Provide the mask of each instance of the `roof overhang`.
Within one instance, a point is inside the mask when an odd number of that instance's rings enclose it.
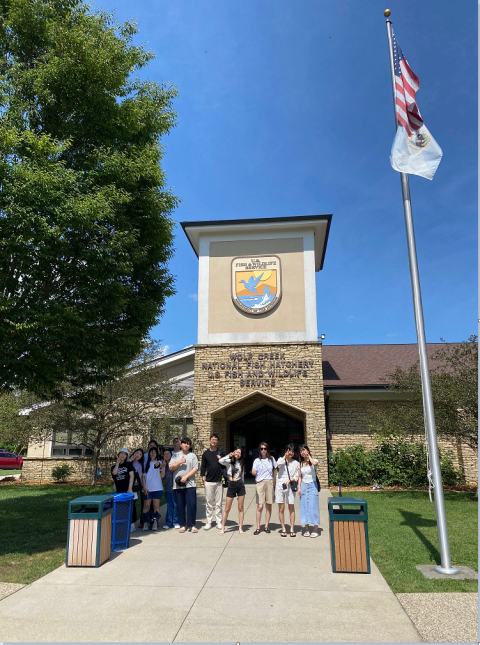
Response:
[[[296,229],[313,229],[314,234],[315,262],[315,272],[323,268],[324,260],[330,227],[332,214],[326,215],[319,215],[284,217],[228,220],[199,221],[195,222],[181,222],[181,225],[197,256],[199,257],[200,237],[206,235],[237,234],[257,232],[260,234],[264,231],[270,233],[287,229],[294,233]]]

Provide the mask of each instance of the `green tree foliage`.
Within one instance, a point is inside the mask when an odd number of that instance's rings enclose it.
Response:
[[[471,336],[468,340],[458,344],[445,344],[432,358],[430,371],[435,415],[438,436],[446,439],[463,441],[474,449],[478,450],[478,345],[476,336]],[[390,391],[406,393],[409,397],[388,407],[372,407],[369,420],[371,427],[379,437],[412,437],[424,434],[424,426],[420,372],[418,364],[406,371],[398,369],[386,379]]]
[[[142,352],[141,356],[129,369],[119,373],[116,379],[96,388],[94,397],[80,397],[77,392],[72,391],[60,401],[47,406],[38,407],[30,413],[30,431],[32,438],[43,437],[48,433],[68,433],[72,438],[71,443],[88,447],[93,451],[91,483],[94,484],[100,453],[107,456],[112,455],[134,436],[141,446],[146,444],[150,438],[152,416],[163,415],[167,418],[176,419],[191,415],[192,403],[188,396],[188,392],[170,381],[168,374],[159,371],[154,366],[158,351],[157,345],[153,343]]]
[[[176,115],[171,106],[177,90],[170,85],[141,81],[134,75],[152,59],[154,54],[131,42],[137,31],[133,22],[117,24],[111,15],[101,12],[94,13],[80,0],[0,0],[0,338],[2,349],[0,364],[0,390],[25,389],[42,397],[62,396],[62,382],[81,387],[106,382],[140,352],[142,341],[163,312],[166,298],[174,293],[173,280],[166,265],[172,254],[172,220],[169,216],[179,200],[166,187],[166,176],[160,165],[163,153],[159,140],[174,124]]]
[[[16,454],[24,453],[26,451],[31,435],[30,421],[29,416],[21,413],[23,410],[27,410],[36,403],[36,399],[32,395],[25,393],[14,392],[14,393],[7,392],[0,395],[0,447]]]
[[[425,442],[413,442],[402,439],[396,439],[382,442],[372,450],[366,450],[364,446],[360,444],[350,446],[345,449],[339,449],[329,455],[329,481],[331,485],[354,486],[370,485],[375,482],[384,485],[399,485],[407,487],[428,486],[426,463],[426,451]],[[440,453],[442,476],[443,483],[451,485],[464,482],[464,476],[461,470],[455,468],[450,453]]]

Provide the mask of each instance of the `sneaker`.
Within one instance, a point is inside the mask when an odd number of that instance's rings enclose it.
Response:
[[[180,525],[179,524],[175,524],[174,527],[176,529],[180,529]]]
[[[222,525],[221,524],[217,524],[216,526],[216,530],[217,529],[221,530],[222,529]]]
[[[144,522],[143,529],[144,531],[148,531],[149,528],[148,523],[147,521],[145,524]]]
[[[157,520],[154,520],[152,524],[152,529],[153,531],[157,531],[158,529],[158,525]]]
[[[203,528],[205,529],[203,530],[209,530],[213,527],[212,526],[211,524],[205,524]]]
[[[316,538],[318,537],[318,533],[316,532],[312,532],[310,536],[312,538]]]
[[[130,528],[130,532],[134,532],[136,529],[137,528],[135,523],[132,523]]]
[[[171,527],[167,525],[164,525],[163,528],[163,530],[169,530]]]

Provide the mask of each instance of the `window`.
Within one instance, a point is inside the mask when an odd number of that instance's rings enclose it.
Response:
[[[53,438],[53,442],[51,455],[61,457],[80,457],[84,456],[88,457],[93,455],[93,451],[85,446],[81,444],[82,437],[74,434],[70,431],[55,431]]]

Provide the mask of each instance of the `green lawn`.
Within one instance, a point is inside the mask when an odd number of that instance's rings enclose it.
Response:
[[[0,477],[5,476],[21,474],[22,472],[22,470],[4,470],[0,469]]]
[[[65,561],[68,514],[68,502],[74,498],[86,495],[112,493],[112,485],[95,487],[71,485],[66,484],[37,486],[19,485],[0,485],[0,582],[31,583],[59,566]],[[139,501],[136,508],[139,510]]]
[[[429,592],[478,592],[478,582],[474,580],[452,580],[448,579],[428,580],[415,568],[417,564],[440,564],[440,559],[434,503],[430,503],[427,492],[389,491],[379,491],[354,494],[365,499],[368,505],[368,521],[371,556],[392,589],[396,593]],[[468,566],[478,572],[478,530],[477,526],[478,504],[473,493],[444,492],[445,506],[452,564]]]

